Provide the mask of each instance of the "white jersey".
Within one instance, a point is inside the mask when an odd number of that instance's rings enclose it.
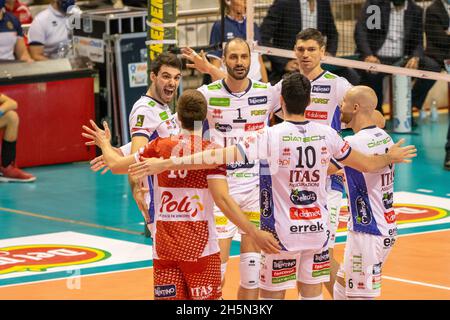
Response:
[[[149,96],[143,96],[134,104],[129,117],[130,137],[141,136],[147,137],[150,142],[159,137],[164,138],[179,134],[180,129],[175,117],[171,112],[169,106],[161,103]],[[150,192],[146,193],[145,198],[146,201],[149,206],[150,223],[154,223],[154,210],[152,210],[150,194],[153,194],[153,189],[152,176],[149,176],[144,186],[149,188]],[[131,151],[131,143],[121,147],[122,152],[126,155]]]
[[[390,165],[374,173],[362,173],[350,167],[345,167],[345,171],[347,190],[351,215],[348,227],[351,231],[367,233],[382,236],[396,236],[397,232],[396,222],[396,216],[393,207],[394,165]],[[384,154],[393,144],[392,138],[382,129],[373,126],[361,130],[354,135],[345,138],[352,148],[359,151],[364,154]]]
[[[232,93],[226,85],[224,80],[219,80],[209,85],[204,85],[198,89],[206,99],[208,106],[207,118],[205,130],[208,130],[205,137],[209,136],[210,140],[214,143],[220,146],[225,147],[235,144],[242,140],[251,133],[267,126],[270,113],[279,108],[279,94],[275,89],[268,84],[252,80],[250,80],[248,88],[240,94]],[[230,192],[235,193],[246,192],[255,188],[259,181],[259,162],[256,160],[246,163],[236,163],[227,165],[227,175]]]
[[[346,158],[351,152],[350,146],[338,135],[336,131],[328,126],[308,121],[302,122],[286,121],[282,123],[255,133],[237,146],[240,150],[250,161],[261,158],[261,181],[260,185],[261,201],[261,229],[271,232],[278,238],[283,249],[289,251],[319,249],[325,246],[328,240],[327,229],[328,212],[326,208],[327,197],[326,186],[327,170],[331,157],[342,160]]]
[[[39,13],[35,18],[31,24],[28,32],[28,36],[30,45],[39,44],[44,46],[44,54],[50,58],[57,58],[59,46],[65,46],[69,44],[68,31],[67,16],[55,9],[50,4],[47,9]]]
[[[330,126],[338,132],[341,130],[340,110],[339,106],[342,101],[345,94],[352,86],[345,78],[338,76],[327,71],[323,71],[318,77],[311,81],[311,103],[306,107],[304,115],[306,119],[312,121]],[[281,95],[281,90],[282,80],[275,85],[275,86]]]
[[[149,142],[159,137],[163,138],[178,134],[180,130],[174,115],[173,116],[168,105],[167,104],[163,104],[154,99],[149,96],[142,96],[134,105],[130,113],[129,119],[130,137],[140,136],[144,136],[148,138]]]

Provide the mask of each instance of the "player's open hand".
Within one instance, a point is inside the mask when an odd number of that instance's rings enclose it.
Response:
[[[137,205],[147,224],[150,223],[150,218],[148,212],[148,205],[146,201],[145,196],[149,191],[149,189],[144,187],[141,181],[137,183],[132,192],[133,193],[133,197]]]
[[[92,160],[90,162],[91,167],[90,167],[92,171],[97,172],[103,169],[103,170],[101,173],[102,175],[111,169],[107,166],[107,165],[102,154]]]
[[[142,161],[129,166],[129,174],[132,178],[136,179],[140,179],[147,176],[157,174],[166,170],[165,165],[165,160],[157,158],[146,158],[142,157],[141,159]]]
[[[208,74],[210,72],[211,64],[208,60],[203,50],[198,54],[192,49],[188,47],[186,47],[181,49],[182,56],[192,63],[185,65],[189,68],[192,68],[198,70],[199,72]]]
[[[90,139],[91,140],[87,142],[84,144],[90,146],[92,145],[96,145],[101,148],[103,146],[110,144],[111,134],[109,127],[106,121],[103,122],[104,130],[100,129],[95,123],[93,120],[89,120],[92,127],[92,129],[87,126],[82,125],[82,128],[85,132],[82,133],[82,136],[88,139]]]
[[[401,145],[405,143],[405,139],[402,138],[396,143],[392,146],[389,149],[387,154],[389,155],[392,164],[393,163],[409,163],[413,160],[409,160],[417,156],[417,150],[415,146],[414,145],[410,145],[402,147]]]
[[[271,233],[265,231],[259,230],[258,231],[256,235],[255,240],[257,244],[263,252],[271,254],[276,254],[280,252],[281,248],[278,242]]]

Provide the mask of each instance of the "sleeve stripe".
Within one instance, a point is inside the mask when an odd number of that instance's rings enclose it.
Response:
[[[350,154],[352,150],[352,149],[350,146],[346,155],[345,155],[341,158],[336,158],[337,161],[341,161],[346,159]]]
[[[150,135],[143,132],[135,132],[137,133],[133,133],[132,136],[132,137],[141,136],[148,138],[150,137]]]
[[[340,165],[335,159],[331,158],[330,161],[331,163],[335,165],[338,169],[342,169],[344,167]]]

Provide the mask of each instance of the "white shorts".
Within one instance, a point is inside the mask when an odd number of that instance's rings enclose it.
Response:
[[[382,265],[386,260],[396,240],[396,237],[390,237],[380,236],[358,232],[349,231],[347,235],[347,240],[344,255],[344,263],[341,265],[337,275],[345,279],[346,287],[346,295],[349,297],[365,297],[374,298],[380,296],[381,290],[381,283]]]
[[[259,204],[260,197],[259,188],[257,187],[252,190],[245,193],[231,194],[232,197],[236,202],[250,221],[257,227],[259,228],[260,224],[260,202]],[[214,209],[214,213],[216,226],[216,230],[218,234],[218,239],[232,238],[235,234],[238,229],[232,222],[228,220],[218,207],[215,204]],[[240,234],[244,233],[240,230],[238,230]]]
[[[278,291],[295,288],[297,281],[307,284],[317,284],[330,281],[330,265],[328,248],[321,249],[294,251],[283,251],[278,254],[261,254],[260,288],[270,291]]]
[[[327,198],[328,220],[328,225],[329,235],[328,248],[334,248],[336,237],[337,230],[339,225],[339,217],[341,206],[343,194],[342,192],[332,189],[331,184],[331,180],[328,176],[327,181],[326,189],[327,193]]]

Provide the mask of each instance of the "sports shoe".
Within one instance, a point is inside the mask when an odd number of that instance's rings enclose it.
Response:
[[[36,177],[31,174],[27,173],[16,166],[14,162],[5,168],[5,167],[0,166],[0,181],[5,182],[31,182],[36,180]]]

